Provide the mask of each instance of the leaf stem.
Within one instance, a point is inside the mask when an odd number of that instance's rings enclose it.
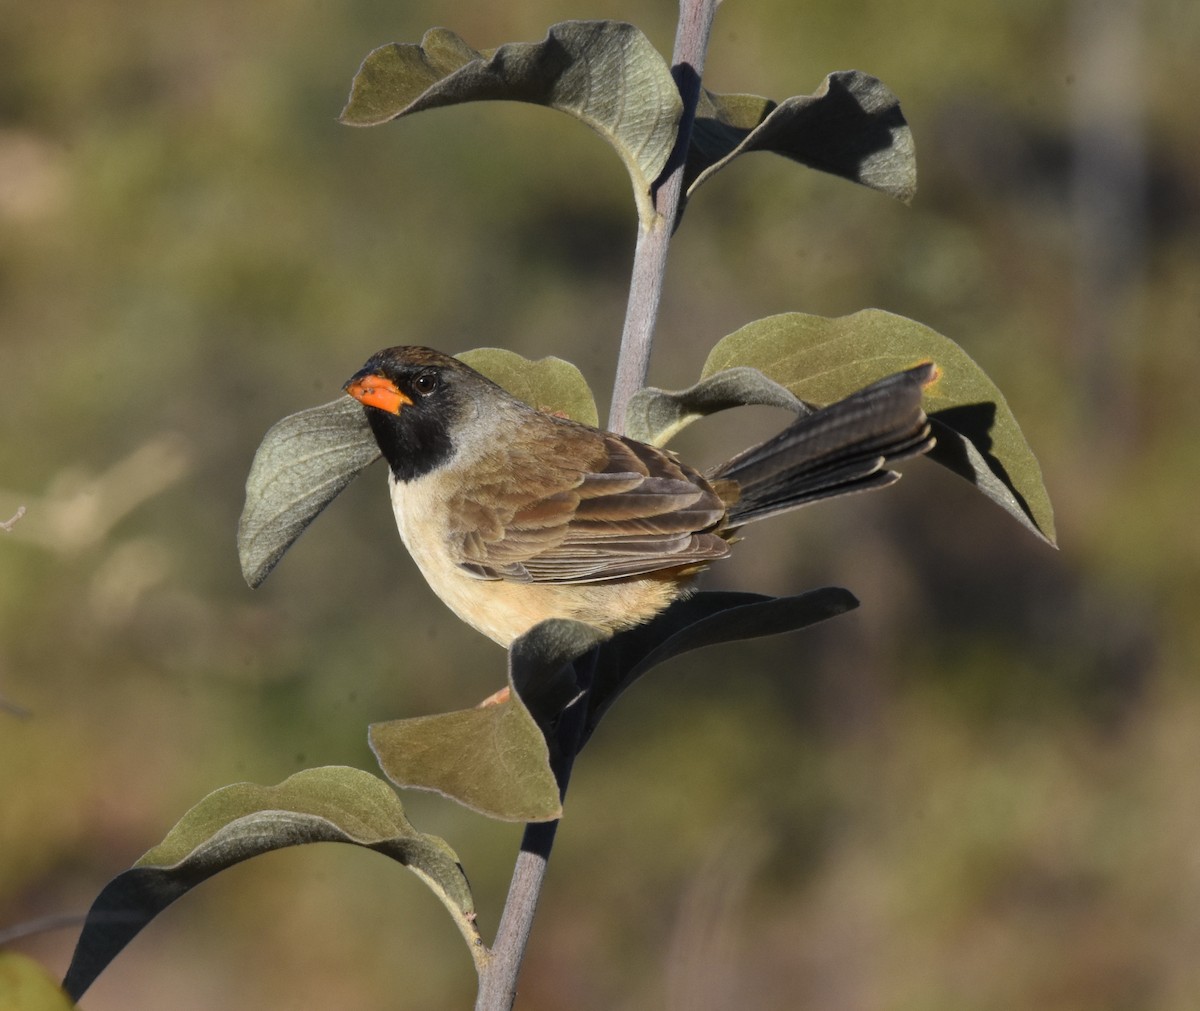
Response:
[[[713,19],[718,0],[681,0],[672,64],[672,73],[681,94],[683,109],[675,146],[662,175],[654,186],[655,219],[650,226],[639,231],[633,263],[630,292],[622,335],[608,426],[613,431],[624,432],[627,406],[634,393],[645,385],[665,273],[667,254],[681,199],[685,165]]]

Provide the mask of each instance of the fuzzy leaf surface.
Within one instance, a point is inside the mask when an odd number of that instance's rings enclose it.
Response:
[[[268,430],[254,457],[246,483],[245,503],[238,529],[238,552],[244,578],[252,588],[260,585],[287,550],[320,512],[363,470],[381,456],[360,403],[347,395],[334,401],[287,416]]]
[[[30,958],[17,952],[0,950],[0,1007],[7,1011],[72,1011],[76,1006],[42,965]]]
[[[392,43],[369,53],[355,77],[340,121],[353,126],[374,126],[424,110],[474,101],[509,100],[537,104],[560,110],[586,123],[609,142],[627,167],[643,223],[654,220],[650,188],[664,168],[676,138],[683,104],[666,62],[636,26],[614,21],[569,21],[553,25],[540,43],[509,43],[494,50],[475,51],[450,29],[434,28],[425,33],[420,44]]]
[[[555,413],[592,426],[598,425],[598,412],[593,394],[581,372],[574,364],[553,356],[532,360],[505,349],[497,348],[481,348],[457,354],[457,358],[481,373],[522,401],[549,413]]]
[[[702,371],[704,377],[738,366],[753,366],[809,404],[826,405],[882,377],[932,359],[939,368],[939,377],[925,390],[924,403],[938,441],[929,457],[968,480],[1035,535],[1053,545],[1055,538],[1053,511],[1039,465],[1002,393],[965,351],[948,338],[913,320],[878,310],[864,310],[846,317],[826,318],[793,312],[758,320],[725,337],[713,348]]]
[[[289,846],[319,842],[345,842],[379,852],[412,869],[436,893],[451,914],[477,960],[484,949],[474,924],[474,907],[470,889],[454,852],[441,838],[417,832],[408,821],[396,793],[377,776],[349,767],[327,767],[301,771],[274,787],[241,782],[213,792],[184,815],[159,846],[146,853],[133,867],[114,878],[100,893],[89,912],[63,986],[77,1000],[118,953],[163,909],[209,877],[249,858]]]
[[[524,822],[556,820],[562,813],[560,791],[550,764],[547,731],[559,714],[580,695],[572,663],[604,639],[602,631],[578,622],[556,619],[541,623],[514,642],[509,652],[509,696],[503,701],[454,712],[375,724],[370,728],[369,741],[383,771],[398,786],[435,791],[487,816],[500,820]]]
[[[710,414],[735,407],[753,405],[785,408],[799,414],[812,411],[786,388],[754,368],[742,366],[723,370],[714,374],[685,390],[667,391],[652,387],[641,388],[631,399],[626,412],[627,434],[636,439],[658,446],[664,445],[690,423]]]
[[[854,70],[830,73],[812,95],[790,97],[780,103],[755,95],[721,95],[701,90],[685,174],[685,190],[688,196],[738,156],[754,151],[772,151],[812,168],[845,178],[909,203],[916,193],[916,165],[913,138],[896,97],[878,78]]]

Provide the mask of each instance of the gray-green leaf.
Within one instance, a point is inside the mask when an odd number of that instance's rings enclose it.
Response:
[[[455,852],[440,838],[415,831],[405,816],[400,800],[387,784],[367,772],[347,767],[326,767],[299,772],[273,788],[243,782],[215,791],[190,810],[160,844],[105,886],[91,907],[63,985],[76,1001],[111,961],[153,917],[198,884],[221,871],[254,856],[293,845],[318,842],[344,842],[377,851],[412,869],[436,894],[450,912],[478,964],[487,954],[477,929],[472,894]]]
[[[509,652],[509,694],[506,699],[455,712],[374,724],[368,738],[383,771],[398,786],[435,791],[487,816],[501,820],[525,822],[556,820],[562,812],[559,788],[551,766],[545,730],[580,694],[571,663],[606,637],[600,630],[578,622],[556,619],[539,624],[514,642]]]
[[[332,402],[290,415],[269,429],[257,450],[246,483],[246,496],[238,532],[238,553],[244,577],[252,588],[261,584],[284,553],[318,514],[364,469],[381,456],[360,403],[345,395]]]
[[[593,394],[580,370],[570,362],[551,356],[533,361],[503,348],[481,348],[461,353],[455,356],[524,402],[549,413],[555,413],[592,426],[598,425],[598,414]]]
[[[754,405],[786,408],[800,415],[811,410],[787,389],[752,367],[734,367],[714,374],[685,390],[667,391],[652,387],[642,388],[631,398],[626,414],[626,431],[630,437],[655,445],[664,445],[690,423],[710,414],[735,407]]]
[[[829,318],[793,313],[760,319],[723,338],[711,352],[701,374],[706,377],[736,366],[753,366],[806,402],[820,405],[830,403],[888,374],[931,359],[939,368],[939,378],[926,389],[924,402],[939,443],[929,457],[964,477],[1041,539],[1055,543],[1053,512],[1038,464],[1001,392],[964,350],[948,338],[913,320],[878,310],[864,310],[846,317]]]
[[[780,103],[754,95],[721,95],[701,91],[685,175],[685,188],[688,196],[738,156],[753,151],[772,151],[808,166],[871,187],[908,204],[916,193],[916,166],[913,139],[896,97],[881,81],[857,70],[831,73],[812,95],[791,97]]]
[[[683,105],[668,66],[641,31],[633,25],[611,21],[570,21],[553,25],[540,43],[510,43],[490,51],[475,51],[448,28],[428,30],[419,45],[394,43],[374,50],[363,60],[340,120],[348,125],[373,126],[419,111],[471,101],[510,100],[543,105],[566,112],[593,128],[613,146],[629,171],[642,223],[648,227],[655,217],[649,188],[662,171],[675,142]]]

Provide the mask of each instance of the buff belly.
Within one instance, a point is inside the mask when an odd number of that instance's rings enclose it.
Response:
[[[463,621],[506,648],[521,635],[540,622],[552,618],[565,618],[588,623],[611,633],[643,623],[668,606],[675,599],[690,592],[675,570],[602,582],[578,584],[526,583],[474,578],[462,569],[447,548],[447,539],[435,519],[444,514],[444,504],[433,499],[429,487],[419,480],[401,485],[389,477],[391,499],[399,533],[407,549],[433,591]]]
[[[673,582],[664,579],[640,577],[611,582],[567,585],[539,583],[517,583],[500,580],[480,580],[459,571],[447,575],[437,567],[426,568],[418,563],[433,590],[462,620],[506,648],[518,637],[540,622],[555,617],[573,619],[601,628],[610,633],[642,623],[666,607],[680,592]]]

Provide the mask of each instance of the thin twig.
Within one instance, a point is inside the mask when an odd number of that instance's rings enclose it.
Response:
[[[505,905],[486,967],[480,972],[475,1011],[510,1011],[516,998],[516,981],[524,956],[558,823],[558,821],[526,824]],[[573,762],[584,736],[588,711],[586,691],[591,686],[591,672],[576,665],[576,675],[586,693],[563,713],[549,743],[551,751],[551,766],[560,790],[560,796],[564,801]]]
[[[510,1011],[516,998],[516,980],[525,952],[547,866],[549,854],[558,822],[532,823],[526,826],[495,941],[485,969],[480,975],[476,1006],[477,1011]]]
[[[63,929],[78,927],[87,920],[87,913],[76,914],[53,914],[25,921],[0,930],[0,947],[10,944],[14,941],[42,933]]]
[[[5,521],[0,521],[0,530],[6,533],[10,533],[15,525],[26,513],[26,507],[22,505],[17,508],[14,515],[9,519]]]
[[[684,105],[676,143],[663,174],[657,182],[654,195],[656,217],[652,225],[639,231],[632,271],[630,294],[623,331],[608,425],[612,431],[624,432],[626,408],[632,396],[645,385],[653,343],[653,337],[665,275],[667,252],[679,211],[686,159],[717,0],[682,0],[671,69]]]

